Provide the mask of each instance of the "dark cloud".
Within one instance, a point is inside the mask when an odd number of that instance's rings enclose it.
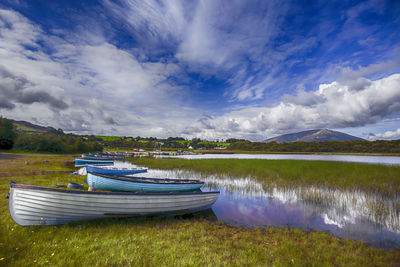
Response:
[[[215,129],[215,126],[212,125],[212,121],[213,117],[212,116],[204,115],[202,115],[204,116],[197,121],[200,122],[203,129],[207,129],[212,130],[210,129]]]
[[[9,102],[8,99],[3,98],[1,99],[0,100],[0,110],[1,108],[8,109],[12,109],[16,106],[15,105]],[[1,91],[1,87],[0,89]]]
[[[15,75],[10,72],[4,67],[0,66],[0,108],[11,109],[15,107],[15,103],[29,104],[38,103],[42,103],[47,104],[54,108],[61,110],[68,108],[68,106],[63,100],[55,98],[47,92],[42,90],[38,91],[37,90],[33,91],[32,90],[35,86],[35,84],[29,81],[24,77]]]
[[[240,125],[234,120],[236,119],[231,119],[233,120],[229,120],[227,124],[227,129],[228,127],[229,131],[234,132],[236,132],[240,130]]]
[[[118,123],[111,117],[107,117],[103,120],[109,125],[118,125]]]
[[[359,91],[363,90],[367,87],[371,85],[372,82],[370,80],[363,78],[358,78],[358,79],[346,81],[346,83],[344,84],[348,85],[350,90],[355,91]]]
[[[64,131],[71,132],[89,132],[92,130],[91,126],[92,126],[90,122],[82,118],[81,114],[77,113],[74,113],[69,115],[69,117],[59,116],[56,117],[56,120],[58,120],[61,127]]]
[[[200,133],[202,130],[202,129],[198,127],[188,126],[190,127],[186,127],[181,133],[182,134],[191,135],[196,133]]]
[[[59,109],[66,109],[68,106],[65,102],[52,96],[48,93],[43,91],[38,91],[40,92],[24,92],[23,94],[19,94],[17,98],[16,97],[17,102],[25,104],[31,104],[36,102],[49,104],[53,107]]]

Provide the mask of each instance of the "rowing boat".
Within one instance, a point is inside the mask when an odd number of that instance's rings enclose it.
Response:
[[[87,171],[87,182],[89,186],[95,189],[103,190],[120,191],[132,191],[155,192],[185,191],[196,190],[200,189],[204,183],[204,182],[197,180],[175,179],[165,179],[151,178],[137,177],[121,176],[100,174],[93,172]]]
[[[13,220],[18,224],[23,226],[38,225],[49,225],[64,224],[73,221],[92,219],[99,219],[109,217],[124,217],[165,214],[181,214],[190,213],[210,208],[219,196],[219,192],[203,192],[199,191],[191,192],[151,193],[138,192],[134,193],[130,192],[112,192],[69,190],[11,183],[9,197],[9,212]]]

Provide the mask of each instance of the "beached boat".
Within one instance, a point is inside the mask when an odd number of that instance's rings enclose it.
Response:
[[[97,166],[87,165],[86,168],[87,172],[93,172],[101,174],[114,175],[126,175],[139,173],[143,173],[147,172],[147,168],[121,168],[106,166]]]
[[[113,157],[99,156],[91,156],[83,154],[81,156],[82,159],[95,160],[114,160],[114,158]]]
[[[112,159],[90,159],[76,158],[75,161],[75,166],[85,166],[90,164],[93,165],[110,165],[114,164],[114,160]]]
[[[87,155],[88,154],[83,154],[82,153],[81,158],[85,159],[89,159],[96,160],[96,159],[101,160],[123,160],[124,158],[124,157],[120,155],[106,154],[94,154],[90,153]]]
[[[187,191],[194,190],[198,190],[205,183],[198,180],[168,179],[149,178],[139,177],[119,176],[115,176],[100,174],[92,172],[87,172],[87,180],[88,186],[97,189],[101,190],[122,191],[132,191],[155,192]]]
[[[210,208],[218,198],[219,192],[203,192],[199,191],[191,192],[158,193],[130,192],[107,192],[58,189],[52,188],[11,183],[10,187],[9,202],[9,211],[12,218],[16,223],[23,226],[38,225],[48,225],[63,224],[72,221],[91,219],[97,219],[109,217],[125,217],[149,215],[170,214],[182,214],[195,212],[201,210]]]

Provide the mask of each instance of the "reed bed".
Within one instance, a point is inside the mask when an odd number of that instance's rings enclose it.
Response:
[[[393,166],[340,162],[314,161],[288,160],[241,159],[201,159],[197,160],[175,159],[166,159],[136,158],[131,160],[134,164],[146,166],[151,168],[168,169],[178,169],[191,170],[202,173],[209,174],[218,174],[226,176],[239,177],[254,177],[264,184],[270,184],[274,186],[285,187],[310,186],[325,187],[339,189],[356,189],[393,195],[400,194],[400,166]]]

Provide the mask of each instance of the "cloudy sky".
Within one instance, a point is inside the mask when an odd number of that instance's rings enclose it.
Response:
[[[200,1],[112,0],[94,1],[2,0],[0,4],[0,116],[61,128],[65,131],[84,134],[169,137],[167,136],[199,137],[209,139],[244,138],[251,140],[261,140],[281,134],[320,128],[334,129],[372,140],[400,138],[400,1],[288,1],[208,0]]]

